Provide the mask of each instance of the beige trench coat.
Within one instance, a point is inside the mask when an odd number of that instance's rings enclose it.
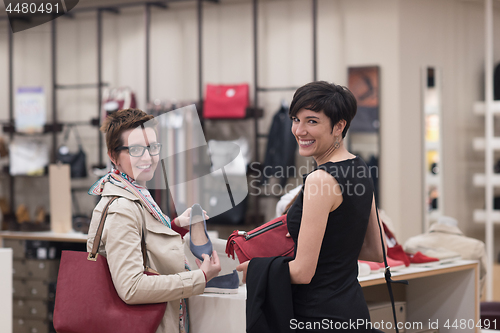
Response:
[[[103,232],[99,253],[107,258],[112,279],[118,294],[122,300],[128,304],[136,304],[168,302],[166,311],[157,333],[170,333],[179,332],[179,313],[180,299],[203,293],[205,286],[205,278],[202,270],[185,271],[183,241],[180,235],[157,220],[144,208],[137,197],[126,190],[108,182],[104,187],[101,200],[94,209],[88,236],[87,251],[91,250],[96,231],[100,220],[101,212],[112,196],[120,196],[110,205]],[[143,272],[143,261],[141,249],[142,225],[145,221],[146,244],[148,259],[148,266],[159,272],[160,276],[146,276]]]

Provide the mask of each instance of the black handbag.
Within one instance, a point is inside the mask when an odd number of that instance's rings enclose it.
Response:
[[[87,178],[86,155],[82,147],[82,143],[77,130],[75,126],[74,131],[78,146],[78,151],[72,154],[67,146],[69,135],[74,125],[68,125],[63,138],[62,145],[59,147],[57,157],[58,161],[70,165],[70,170],[71,178]]]

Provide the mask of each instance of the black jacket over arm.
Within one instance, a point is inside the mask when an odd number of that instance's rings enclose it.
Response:
[[[247,298],[246,317],[247,333],[267,333],[296,332],[290,328],[290,321],[294,318],[291,285],[288,261],[293,259],[289,257],[273,257],[269,258],[255,258],[250,261],[247,273]]]

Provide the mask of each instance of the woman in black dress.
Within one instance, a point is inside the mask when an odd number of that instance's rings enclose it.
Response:
[[[347,88],[322,81],[308,83],[296,91],[290,107],[290,116],[293,122],[292,131],[298,143],[300,155],[314,158],[318,167],[304,177],[304,185],[287,213],[288,230],[295,243],[295,257],[289,264],[295,322],[294,327],[302,331],[321,332],[333,330],[352,331],[369,331],[369,314],[362,290],[357,280],[358,270],[357,259],[383,262],[382,246],[376,215],[376,209],[369,169],[363,160],[347,151],[343,141],[350,124],[356,113],[357,104],[354,96]],[[246,270],[248,263],[244,263],[242,269]]]

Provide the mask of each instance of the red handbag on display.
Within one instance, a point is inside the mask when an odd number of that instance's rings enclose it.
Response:
[[[76,251],[63,251],[58,274],[53,323],[55,330],[59,333],[88,333],[92,332],[105,333],[135,333],[139,332],[150,333],[155,333],[165,313],[167,303],[132,305],[126,304],[118,295],[112,281],[106,258],[97,254],[105,219],[109,206],[117,197],[113,197],[108,203],[103,211],[97,233],[94,239],[94,244],[91,253]],[[145,266],[144,275],[159,275]],[[143,259],[145,259],[145,245],[144,233],[141,245],[143,253]]]
[[[218,85],[206,84],[206,93],[203,108],[203,118],[245,118],[246,114],[246,109],[249,104],[249,84],[229,85]]]
[[[234,259],[235,252],[240,263],[242,263],[256,257],[269,257],[284,256],[293,257],[294,253],[294,243],[292,237],[285,237],[288,231],[286,219],[286,214],[263,224],[263,225],[248,232],[236,230],[229,236],[226,246],[226,254]]]

